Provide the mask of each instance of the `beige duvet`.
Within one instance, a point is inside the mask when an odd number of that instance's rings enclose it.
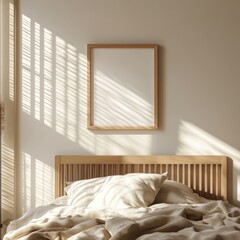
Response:
[[[142,240],[152,240],[159,239],[163,240],[172,239],[176,240],[195,239],[193,240],[204,239],[229,240],[240,239],[240,209],[227,204],[221,201],[212,201],[207,203],[197,204],[184,204],[180,205],[174,204],[156,204],[146,208],[115,209],[101,210],[79,208],[68,206],[51,205],[38,208],[19,219],[12,222],[8,229],[8,233],[5,235],[4,240],[13,239],[24,239],[38,240],[43,239],[66,240],[64,239],[73,240],[79,239],[90,240],[100,239],[105,240],[129,240],[133,239]]]

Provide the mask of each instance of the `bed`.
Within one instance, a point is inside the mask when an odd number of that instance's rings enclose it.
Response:
[[[130,240],[167,239],[240,239],[240,209],[227,203],[227,178],[227,156],[222,156],[55,156],[55,180],[56,200],[48,205],[39,207],[28,212],[22,217],[11,222],[4,240],[13,239],[53,239],[58,240],[67,239],[71,240],[76,239]]]

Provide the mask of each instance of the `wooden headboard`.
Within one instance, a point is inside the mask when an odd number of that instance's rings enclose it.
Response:
[[[64,195],[64,189],[66,182],[113,175],[120,175],[130,173],[159,173],[168,172],[168,179],[177,181],[185,184],[194,190],[193,191],[206,198],[216,200],[220,199],[227,200],[227,156],[180,156],[176,155],[162,156],[111,156],[55,156],[55,193],[56,197]]]

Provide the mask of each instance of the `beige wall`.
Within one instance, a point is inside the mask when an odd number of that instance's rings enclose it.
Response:
[[[4,109],[4,118],[1,138],[2,142],[1,147],[1,187],[2,207],[1,212],[2,214],[3,232],[10,219],[16,218],[16,201],[15,203],[16,189],[15,183],[16,177],[15,165],[16,149],[17,132],[16,123],[16,101],[15,92],[16,88],[15,83],[15,44],[15,27],[14,0],[1,0],[1,18],[0,22],[1,28],[1,41],[0,39],[1,47],[1,63],[0,75],[1,81],[1,103],[3,103]]]
[[[54,198],[54,155],[60,154],[226,154],[233,158],[233,202],[239,205],[240,201],[240,166],[240,48],[240,1],[234,0],[116,0],[51,0],[19,0],[19,31],[20,35],[19,76],[19,160],[19,179],[18,183],[19,197],[18,214],[38,205],[44,204]],[[155,131],[90,131],[86,129],[86,43],[155,43],[159,45],[160,99],[160,129]]]

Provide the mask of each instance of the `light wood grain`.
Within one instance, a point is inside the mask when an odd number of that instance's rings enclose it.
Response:
[[[158,90],[159,86],[158,81],[158,44],[87,44],[87,65],[88,93],[87,101],[88,99],[87,108],[88,108],[87,113],[87,128],[91,130],[154,130],[159,128],[159,97]],[[125,126],[118,126],[120,125],[112,126],[99,126],[94,124],[94,109],[93,105],[94,101],[94,90],[93,92],[94,85],[93,68],[94,70],[93,61],[93,51],[98,48],[103,49],[105,48],[108,49],[114,48],[117,49],[154,49],[154,80],[153,78],[154,84],[154,93],[153,91],[154,96],[153,117],[153,125],[147,126],[149,125]]]
[[[168,170],[168,179],[174,180],[185,184],[192,188],[195,192],[204,197],[215,200],[220,199],[227,200],[227,156],[179,156],[175,155],[147,156],[106,156],[55,156],[55,189],[56,197],[64,195],[64,189],[66,182],[113,175],[120,175],[134,172],[151,173],[162,173]]]

